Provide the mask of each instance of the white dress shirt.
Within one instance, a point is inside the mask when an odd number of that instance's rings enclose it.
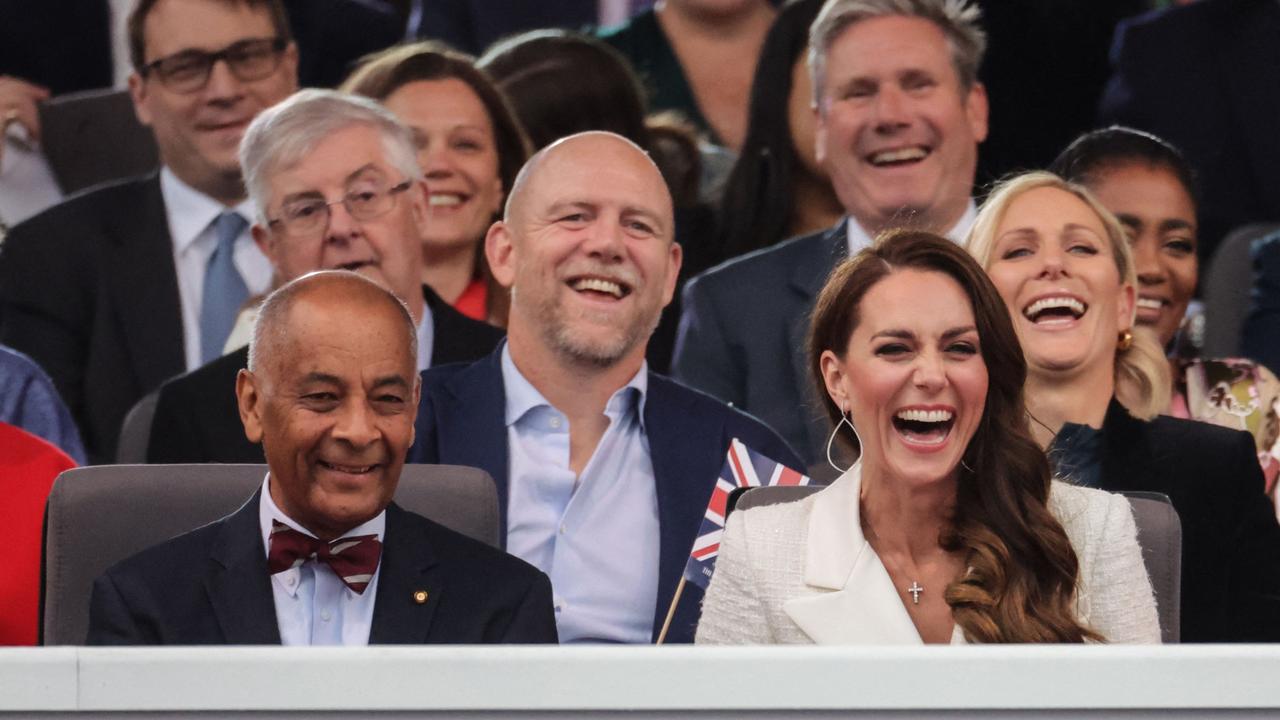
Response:
[[[307,561],[301,565],[271,576],[273,597],[282,645],[334,645],[357,646],[368,644],[380,572],[380,563],[364,592],[360,595],[349,589],[325,562]],[[262,486],[259,516],[264,548],[269,556],[272,521],[277,520],[310,537],[316,536],[288,517],[276,506],[270,494],[270,474]],[[376,535],[381,543],[385,532],[385,510],[370,520],[348,532],[345,536]]]
[[[853,216],[848,216],[847,231],[849,257],[854,257],[859,251],[872,245],[873,239]],[[961,218],[944,236],[958,244],[962,243],[976,219],[977,211],[974,201],[970,199],[964,213]]]
[[[506,398],[506,420],[509,448],[509,497],[507,517],[507,551],[539,568],[550,577],[560,642],[650,643],[657,599],[660,533],[655,482],[643,415],[647,384],[647,364],[609,399],[604,412],[611,422],[579,477],[569,469],[570,446],[567,416],[555,408],[521,375],[511,358],[509,347],[504,345],[501,362]]]
[[[253,222],[254,210],[252,203],[247,199],[230,209],[183,182],[166,166],[160,172],[160,184],[168,221],[181,303],[186,369],[190,371],[203,365],[200,344],[200,319],[204,279],[208,262],[217,245],[214,221],[225,211],[239,212],[249,224]],[[256,246],[247,227],[236,240],[233,259],[251,297],[265,293],[270,285],[272,270],[269,261]]]

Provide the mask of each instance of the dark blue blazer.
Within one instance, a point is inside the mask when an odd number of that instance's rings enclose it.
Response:
[[[822,460],[831,425],[818,399],[806,356],[809,319],[816,299],[833,268],[848,255],[847,218],[830,229],[795,238],[728,261],[687,282],[683,292],[683,305],[672,363],[672,374],[676,379],[760,418],[802,454],[806,468]]]
[[[260,489],[243,507],[227,517],[153,547],[113,567],[94,582],[87,645],[136,645],[281,644],[259,521]],[[553,643],[557,640],[549,581],[544,574],[524,562],[391,504],[387,508],[383,550],[369,644],[469,643]],[[413,599],[418,590],[428,591],[427,602],[420,604]]]
[[[687,561],[731,439],[735,437],[769,457],[799,469],[799,459],[778,435],[750,416],[658,374],[649,373],[644,418],[656,485],[660,531],[659,583],[653,633],[656,640]],[[466,465],[485,469],[497,482],[504,532],[508,497],[509,461],[505,415],[506,404],[499,349],[474,364],[443,366],[425,371],[417,424],[417,440],[410,452],[410,462]],[[665,642],[692,642],[702,593],[695,585],[686,586]]]

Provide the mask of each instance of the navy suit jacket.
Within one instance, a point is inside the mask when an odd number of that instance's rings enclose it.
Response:
[[[766,456],[795,468],[800,461],[779,436],[751,417],[662,376],[649,373],[644,420],[655,478],[660,530],[659,583],[653,630],[656,639],[686,564],[731,439],[735,437]],[[509,459],[505,418],[506,403],[499,349],[472,365],[455,365],[425,370],[417,424],[417,439],[408,462],[457,464],[485,469],[496,481],[505,536],[509,480]],[[665,642],[692,642],[702,592],[691,583],[684,591]]]
[[[232,515],[148,549],[114,566],[95,581],[91,598],[87,645],[138,645],[277,644],[281,642],[259,520],[260,490]],[[555,643],[557,639],[549,580],[543,573],[524,562],[391,504],[386,509],[386,528],[369,644],[473,643]],[[413,598],[418,590],[428,591],[428,601],[419,605]]]
[[[30,356],[49,374],[77,422],[91,464],[113,460],[119,431],[126,412],[143,396],[185,369],[183,332],[177,275],[158,173],[94,188],[76,195],[14,227],[0,250],[0,342]]]
[[[822,459],[830,425],[817,396],[808,364],[806,337],[814,302],[832,269],[848,255],[847,219],[828,230],[796,238],[723,263],[688,282],[683,293],[683,307],[672,364],[672,375],[680,382],[703,391],[761,419],[801,453],[807,467]]]

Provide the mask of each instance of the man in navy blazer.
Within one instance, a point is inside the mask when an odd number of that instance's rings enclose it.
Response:
[[[904,11],[902,3],[857,3],[841,0],[825,4],[813,26],[810,71],[814,90],[815,146],[818,160],[827,171],[847,217],[831,229],[796,238],[725,263],[690,281],[684,289],[682,314],[672,363],[673,377],[761,418],[801,453],[811,467],[824,460],[830,424],[819,404],[805,353],[809,316],[819,291],[838,262],[870,245],[885,230],[908,225],[961,240],[977,214],[971,197],[979,145],[987,135],[987,95],[977,75],[986,41],[973,8],[964,4],[925,0]]]
[[[522,561],[397,507],[392,500],[412,437],[420,384],[416,368],[416,323],[402,302],[372,281],[344,270],[311,274],[286,285],[266,300],[255,328],[248,369],[240,371],[235,390],[246,434],[264,446],[269,471],[261,489],[233,515],[146,550],[110,569],[93,584],[88,644],[230,644],[359,645],[378,643],[556,642],[550,588],[546,576]]]
[[[561,641],[650,642],[659,635],[732,437],[794,467],[798,460],[781,439],[753,418],[647,370],[644,358],[646,342],[673,293],[682,251],[673,241],[672,201],[660,173],[641,148],[612,133],[590,132],[563,139],[533,156],[514,183],[503,220],[489,229],[485,250],[496,280],[513,290],[507,343],[477,363],[428,369],[417,423],[418,442],[410,456],[415,461],[471,465],[485,469],[497,480],[507,549],[551,574]],[[701,593],[688,586],[664,640],[691,642]]]

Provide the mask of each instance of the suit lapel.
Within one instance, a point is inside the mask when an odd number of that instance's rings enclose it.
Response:
[[[495,482],[499,501],[502,545],[505,549],[509,479],[508,440],[505,421],[505,392],[500,361],[503,344],[487,356],[464,369],[446,382],[440,397],[441,407],[435,424],[441,450],[440,462],[481,468],[490,474]]]
[[[1153,455],[1150,439],[1143,422],[1131,416],[1121,404],[1113,398],[1110,403],[1103,424],[1103,449],[1101,479],[1102,489],[1111,491],[1132,490],[1158,490],[1160,485],[1155,482]]]
[[[417,532],[403,510],[393,503],[386,509],[386,529],[374,610],[369,640],[369,644],[420,644],[426,642],[432,619],[443,592],[447,592],[434,568],[437,562],[427,537]],[[422,593],[426,593],[425,602],[419,602]]]
[[[921,644],[921,639],[885,569],[861,533],[859,516],[860,467],[856,465],[832,485],[816,494],[809,521],[803,582],[821,592],[792,599],[783,604],[784,611],[816,644]]]
[[[1218,58],[1219,75],[1229,88],[1235,116],[1243,129],[1254,176],[1260,191],[1260,200],[1280,198],[1280,175],[1275,162],[1280,156],[1280,133],[1276,133],[1275,122],[1280,116],[1280,91],[1260,89],[1259,78],[1275,78],[1280,76],[1280,45],[1276,41],[1275,33],[1280,24],[1280,6],[1271,2],[1240,3],[1241,8],[1232,20],[1232,27],[1222,36],[1231,38]]]
[[[788,348],[793,372],[795,397],[802,402],[809,448],[819,448],[825,441],[825,432],[820,430],[826,422],[821,420],[820,404],[817,404],[807,360],[807,336],[810,316],[815,301],[832,270],[847,254],[847,218],[815,240],[810,252],[795,266],[788,285],[798,298],[799,307],[803,307],[803,316],[793,318],[788,328]]]
[[[689,450],[705,454],[707,448],[725,442],[721,428],[686,422],[689,395],[672,391],[670,381],[650,372],[644,419],[655,483],[660,534],[658,589],[653,638],[657,637],[678,585],[711,494],[714,477],[691,477],[692,473],[703,474]],[[689,584],[684,591],[687,596],[698,588]]]
[[[492,351],[503,335],[501,330],[467,317],[442,300],[430,287],[424,284],[423,289],[424,298],[431,314],[434,334],[430,362],[432,367],[457,362],[472,362]]]
[[[226,644],[280,644],[281,640],[258,517],[261,489],[237,511],[220,522],[222,527],[211,553],[211,570],[205,581],[206,590]]]
[[[101,276],[108,285],[136,378],[144,393],[185,369],[185,359],[180,300],[164,202],[157,173],[138,186],[138,205],[131,207],[120,207],[109,219],[105,231],[114,243],[114,251],[103,254],[107,269]]]

